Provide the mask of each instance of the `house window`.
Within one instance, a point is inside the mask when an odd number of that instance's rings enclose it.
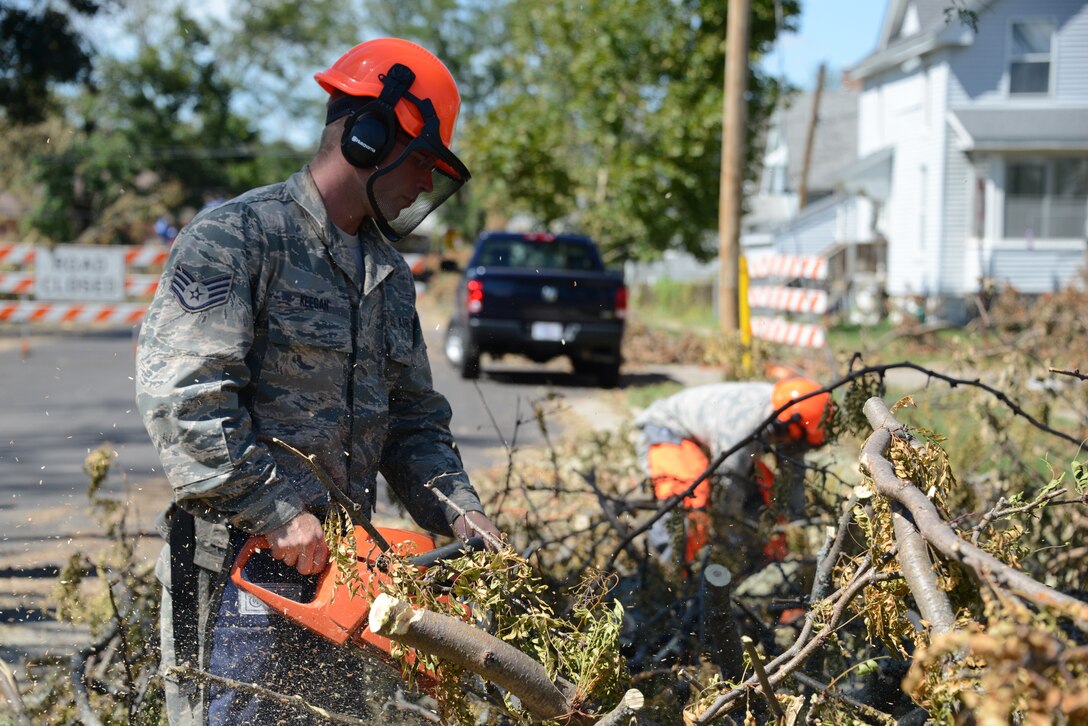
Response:
[[[1028,94],[1048,94],[1050,90],[1052,51],[1052,41],[1055,25],[1049,20],[1014,21],[1011,26],[1011,41],[1009,63],[1009,95]]]
[[[1005,203],[1005,237],[1009,239],[1034,238],[1064,239],[1085,237],[1088,220],[1088,157],[1010,161],[1007,165]]]

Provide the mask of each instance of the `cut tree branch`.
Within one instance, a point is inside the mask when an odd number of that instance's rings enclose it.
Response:
[[[376,598],[369,613],[369,627],[374,633],[458,665],[491,681],[518,697],[525,709],[542,720],[564,719],[572,715],[575,706],[573,693],[564,694],[549,678],[543,666],[512,646],[461,620],[423,609],[416,609],[406,602],[383,593]]]
[[[930,545],[946,557],[961,563],[974,572],[980,581],[993,580],[1022,598],[1042,608],[1064,614],[1073,619],[1082,630],[1088,630],[1088,604],[1056,590],[1013,568],[958,536],[949,524],[945,522],[930,499],[917,486],[899,479],[891,462],[885,457],[893,436],[903,436],[906,430],[891,414],[882,400],[875,397],[868,400],[863,408],[875,431],[864,445],[861,458],[862,465],[869,471],[878,493],[903,506],[911,515],[920,533]]]

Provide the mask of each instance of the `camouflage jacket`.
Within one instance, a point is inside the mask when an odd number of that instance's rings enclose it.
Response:
[[[179,234],[142,327],[137,354],[137,403],[179,504],[202,517],[227,521],[249,532],[265,532],[282,525],[305,509],[319,510],[329,501],[326,489],[308,464],[274,442],[275,438],[307,453],[346,494],[372,511],[379,468],[415,520],[431,530],[446,531],[456,514],[423,486],[437,477],[437,488],[464,510],[483,509],[466,476],[449,428],[451,413],[447,400],[433,389],[427,354],[416,312],[413,280],[404,259],[369,225],[362,234],[363,275],[355,275],[356,259],[331,222],[308,167],[283,182],[254,190],[200,215]]]

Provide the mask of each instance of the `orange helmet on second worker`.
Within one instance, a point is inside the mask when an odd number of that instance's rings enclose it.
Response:
[[[440,122],[440,135],[445,146],[450,147],[461,104],[461,99],[455,80],[445,65],[428,50],[412,42],[397,38],[382,38],[361,43],[345,53],[328,69],[315,74],[314,78],[330,94],[340,91],[350,96],[378,98],[384,87],[384,77],[394,63],[400,63],[410,68],[416,76],[410,90],[414,95],[431,101]],[[424,120],[417,106],[402,97],[393,108],[402,129],[410,136],[417,137],[423,129]]]
[[[816,447],[821,446],[826,440],[825,422],[834,407],[830,394],[825,392],[810,397],[792,404],[780,411],[777,418],[780,423],[786,426],[791,439]],[[771,409],[776,410],[803,396],[821,390],[822,386],[814,380],[802,377],[794,377],[775,382],[772,394]]]

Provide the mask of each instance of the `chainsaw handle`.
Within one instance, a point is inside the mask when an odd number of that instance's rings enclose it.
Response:
[[[252,555],[260,550],[271,549],[270,543],[264,535],[255,535],[248,538],[236,556],[229,573],[232,581],[238,589],[256,596],[267,604],[281,611],[288,605],[307,605],[282,596],[272,591],[266,589],[246,579],[243,573],[245,567]],[[323,575],[328,568],[326,570],[318,574]]]
[[[423,567],[430,567],[443,560],[452,559],[466,551],[478,551],[484,549],[484,542],[481,537],[477,536],[471,538],[464,542],[458,540],[439,548],[434,549],[414,557],[408,561],[413,565]]]

